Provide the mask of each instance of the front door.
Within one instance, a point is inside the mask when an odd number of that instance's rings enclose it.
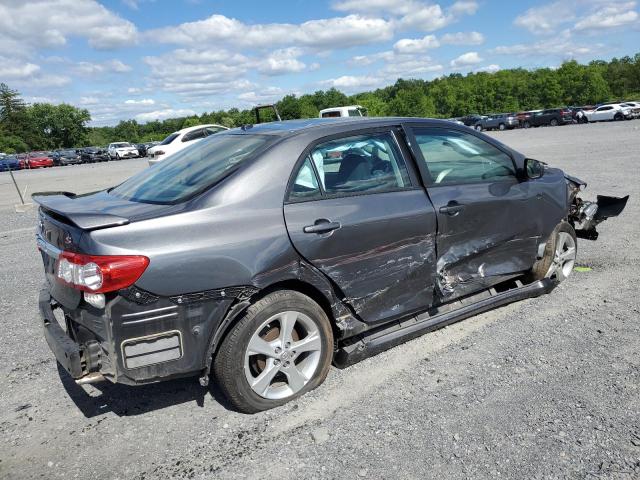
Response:
[[[438,224],[437,245],[437,283],[441,300],[445,301],[484,289],[531,268],[535,260],[541,231],[539,222],[535,221],[536,193],[532,184],[517,178],[514,164],[510,155],[478,136],[455,129],[427,127],[414,127],[412,145],[419,162],[430,199],[436,211]]]
[[[435,281],[435,240],[436,224],[435,211],[416,178],[412,181],[394,133],[390,130],[377,131],[334,138],[315,145],[297,167],[284,210],[287,227],[292,243],[300,254],[329,278],[364,322],[374,323],[428,308],[432,304]]]

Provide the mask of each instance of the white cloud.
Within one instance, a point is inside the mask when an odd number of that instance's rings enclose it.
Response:
[[[415,10],[403,16],[399,21],[399,27],[406,29],[414,29],[427,32],[434,31],[443,28],[453,22],[456,18],[452,15],[446,14],[437,3],[432,5],[423,5]]]
[[[40,71],[40,66],[35,64],[5,57],[0,56],[0,78],[4,80],[25,79],[31,78],[32,76]]]
[[[475,14],[479,7],[479,4],[474,0],[459,0],[454,3],[450,8],[450,12],[454,15],[471,15]]]
[[[124,103],[128,105],[155,105],[156,102],[152,99],[143,99],[139,100],[129,99],[124,102]]]
[[[484,34],[474,31],[466,32],[448,33],[444,35],[439,39],[442,44],[457,45],[479,45],[484,43],[485,39]]]
[[[638,20],[639,14],[634,10],[635,2],[627,2],[620,4],[606,6],[583,18],[575,24],[575,30],[579,31],[607,29],[619,27],[631,24]]]
[[[298,60],[298,57],[302,55],[302,49],[295,47],[292,47],[284,49],[276,50],[267,56],[263,61],[258,64],[258,71],[267,75],[279,75],[287,73],[295,73],[305,70],[306,66],[302,61]]]
[[[482,71],[490,73],[494,73],[500,70],[501,68],[499,65],[495,64],[491,64],[486,66],[475,69],[478,71]]]
[[[100,102],[98,98],[93,96],[82,96],[79,101],[80,105],[96,105]]]
[[[77,63],[72,69],[76,74],[83,75],[92,75],[108,73],[110,72],[115,73],[125,73],[131,71],[132,67],[116,59],[111,60],[100,63],[96,63],[83,61]]]
[[[195,110],[189,109],[180,109],[166,108],[168,109],[157,110],[150,112],[142,113],[135,116],[135,119],[140,122],[147,122],[157,120],[162,120],[170,118],[185,117],[191,116],[196,114]]]
[[[451,67],[456,68],[460,68],[469,67],[477,64],[482,62],[483,60],[477,52],[468,52],[461,55],[455,59],[450,62]]]
[[[425,52],[429,49],[439,48],[440,43],[434,35],[427,35],[420,39],[402,39],[396,42],[393,47],[396,52],[409,54]]]
[[[250,105],[265,103],[270,103],[275,101],[284,95],[284,91],[278,87],[264,87],[257,91],[250,91],[239,94],[237,98],[244,103]]]
[[[221,15],[212,15],[206,19],[148,31],[146,37],[154,41],[189,46],[214,45],[218,47],[221,41],[234,47],[263,47],[294,44],[300,47],[323,48],[343,48],[388,40],[393,36],[393,24],[387,20],[356,15],[326,19],[311,20],[300,24],[275,23],[269,24],[246,24],[238,20]]]
[[[137,41],[137,30],[134,24],[122,18],[94,0],[37,0],[28,2],[20,0],[4,0],[0,5],[0,45],[4,46],[18,44],[22,52],[37,48],[58,48],[67,44],[68,36],[78,36],[86,38],[91,46],[97,49],[109,49],[130,46]]]
[[[400,14],[406,14],[410,12],[412,8],[415,8],[418,2],[411,0],[341,0],[333,2],[332,6],[335,10],[349,12],[375,13],[380,12],[394,12]]]
[[[320,82],[324,87],[333,87],[344,90],[349,91],[374,87],[379,85],[381,82],[381,78],[370,76],[352,76],[346,75],[336,78],[330,79]]]
[[[570,35],[564,35],[563,37],[523,44],[517,44],[506,46],[499,46],[493,49],[491,53],[502,55],[513,55],[521,57],[548,57],[550,56],[562,59],[570,59],[587,55],[592,56],[598,53],[602,53],[606,51],[606,47],[601,43],[591,42],[587,45],[576,44],[571,40]]]
[[[514,20],[514,24],[535,34],[550,34],[557,30],[559,26],[572,20],[575,16],[574,10],[575,6],[571,1],[562,0],[545,5],[530,8],[520,15]]]

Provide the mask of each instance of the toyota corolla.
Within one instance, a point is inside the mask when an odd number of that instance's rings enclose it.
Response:
[[[197,377],[204,386],[212,376],[236,408],[245,412],[261,411],[289,401],[322,384],[332,363],[341,368],[426,332],[506,303],[546,293],[571,274],[576,260],[578,238],[597,239],[596,224],[623,211],[627,198],[599,196],[596,202],[579,198],[584,182],[517,152],[492,138],[450,122],[433,120],[347,118],[302,120],[248,126],[212,135],[115,187],[83,196],[65,192],[33,195],[40,206],[37,240],[47,278],[39,302],[45,337],[57,360],[80,383],[105,381],[134,385],[187,376]]]

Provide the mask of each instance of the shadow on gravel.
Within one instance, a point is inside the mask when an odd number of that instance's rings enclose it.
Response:
[[[110,412],[120,416],[134,416],[176,405],[186,403],[194,403],[200,407],[204,407],[205,396],[209,394],[224,408],[229,410],[233,409],[215,383],[211,382],[209,388],[201,387],[195,378],[186,378],[166,381],[148,385],[132,386],[113,384],[107,381],[91,385],[101,394],[95,396],[91,395],[81,386],[76,384],[74,379],[58,364],[58,373],[63,386],[69,396],[86,418],[90,418]]]

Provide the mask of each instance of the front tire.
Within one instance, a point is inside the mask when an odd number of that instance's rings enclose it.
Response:
[[[475,128],[476,131],[481,132],[483,131],[483,129],[482,125],[476,125]]]
[[[504,131],[506,128],[506,127],[504,123],[500,123],[498,128],[499,128],[500,131]]]
[[[252,305],[224,339],[214,359],[213,369],[217,381],[225,395],[235,408],[244,413],[255,413],[282,405],[314,389],[324,381],[331,365],[333,348],[333,333],[327,315],[319,305],[307,296],[295,291],[285,290],[271,293]]]
[[[558,125],[558,120],[554,118],[550,120],[550,126],[554,127]]]
[[[556,227],[550,236],[545,248],[543,258],[536,262],[529,274],[530,280],[534,281],[546,278],[551,278],[561,282],[565,280],[571,273],[575,264],[577,253],[577,238],[574,228],[565,221],[561,221]]]

